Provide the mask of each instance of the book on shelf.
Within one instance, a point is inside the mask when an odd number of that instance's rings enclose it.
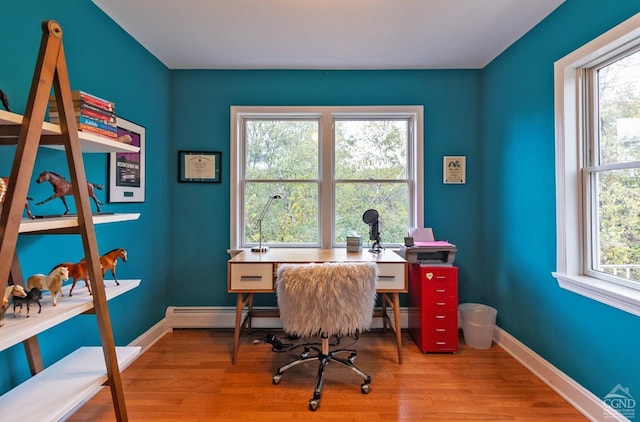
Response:
[[[100,116],[104,119],[114,120],[115,121],[117,117],[115,111],[111,111],[103,109],[91,104],[81,101],[73,101],[75,111],[76,115],[80,114],[84,114],[94,116]],[[59,111],[55,102],[49,102],[49,116],[59,116]]]
[[[75,90],[71,92],[74,111],[74,117],[79,130],[85,132],[89,132],[115,140],[117,137],[117,117],[115,111],[115,103],[80,90]],[[51,123],[60,124],[60,113],[55,96],[50,96],[49,101],[49,119]]]
[[[107,111],[115,112],[115,103],[111,101],[103,99],[94,95],[88,93],[84,91],[74,90],[70,93],[75,104],[76,101],[84,102],[95,106]],[[55,96],[50,96],[49,105],[56,104]]]
[[[115,123],[111,124],[107,124],[95,119],[85,116],[80,116],[79,119],[79,123],[82,124],[93,126],[97,128],[104,129],[102,130],[113,131],[115,134],[117,131],[117,127]]]
[[[116,126],[116,117],[112,117],[86,110],[79,111],[75,111],[74,115],[76,122],[79,123],[81,117],[93,119],[104,124]],[[53,123],[59,124],[60,120],[60,114],[57,112],[49,111],[49,121]]]
[[[101,136],[107,137],[113,140],[116,140],[117,136],[117,132],[102,129],[89,125],[84,124],[79,122],[78,126],[78,130],[85,132],[89,132],[94,133]]]
[[[114,130],[117,129],[117,124],[115,119],[111,119],[100,115],[92,114],[88,114],[84,112],[75,112],[74,115],[75,120],[78,124],[79,122],[85,123],[97,126],[110,126],[108,127],[103,127],[106,129],[113,128]],[[59,123],[60,119],[59,113],[50,113],[49,120],[53,123]]]

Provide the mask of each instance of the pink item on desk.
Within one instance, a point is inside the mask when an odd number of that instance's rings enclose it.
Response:
[[[420,247],[448,247],[455,246],[445,241],[415,241],[414,239],[414,245]]]

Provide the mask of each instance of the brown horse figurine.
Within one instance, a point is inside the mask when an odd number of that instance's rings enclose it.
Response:
[[[77,263],[66,262],[56,265],[51,271],[59,267],[66,267],[68,270],[68,278],[73,279],[72,285],[69,291],[69,297],[72,297],[72,292],[78,280],[84,280],[90,295],[92,294],[91,289],[89,282],[88,272],[86,266],[86,262],[83,260]]]
[[[54,194],[46,199],[35,204],[37,205],[41,205],[55,198],[60,198],[65,206],[65,215],[69,213],[69,209],[65,197],[72,194],[72,184],[62,176],[54,172],[48,171],[43,171],[36,180],[37,183],[41,183],[47,181],[53,186]],[[95,203],[97,208],[97,212],[100,212],[100,205],[102,204],[95,195],[94,188],[97,189],[102,190],[104,186],[93,183],[87,183],[88,192],[90,197]]]
[[[116,271],[117,259],[120,258],[123,262],[127,262],[127,253],[126,249],[122,248],[118,248],[112,250],[105,254],[100,257],[103,277],[108,269],[112,274],[117,285],[120,285],[117,279],[115,269]]]
[[[72,292],[78,280],[84,280],[90,295],[92,295],[86,263],[86,259],[84,257],[79,263],[73,263],[67,262],[56,265],[52,270],[58,267],[64,266],[68,268],[69,272],[69,278],[73,279],[72,285],[69,291],[69,296],[72,297]],[[123,262],[127,262],[127,251],[123,248],[117,248],[101,256],[100,260],[103,278],[107,270],[110,270],[117,285],[119,285],[115,271],[117,263],[117,259],[120,258]]]
[[[1,177],[0,180],[0,204],[3,204],[9,184],[9,178],[7,177]],[[29,206],[28,201],[32,199],[33,198],[27,197],[27,199],[25,202],[25,209],[29,218],[34,220],[35,216],[31,213]]]

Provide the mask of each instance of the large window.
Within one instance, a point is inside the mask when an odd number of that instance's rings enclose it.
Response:
[[[337,247],[344,246],[347,236],[355,232],[368,241],[368,227],[361,219],[366,209],[375,209],[379,212],[382,246],[388,247],[400,245],[410,226],[422,226],[422,107],[395,106],[391,107],[232,107],[231,162],[231,248],[244,248],[258,245],[262,228],[262,244],[274,247],[282,246]]]
[[[557,62],[555,68],[556,98],[556,168],[558,253],[556,277],[562,287],[630,312],[640,315],[640,14],[632,18]]]

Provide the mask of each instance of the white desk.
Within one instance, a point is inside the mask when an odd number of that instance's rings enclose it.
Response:
[[[374,312],[374,316],[383,318],[383,326],[385,330],[390,327],[395,331],[399,363],[402,364],[399,293],[407,292],[407,261],[393,251],[384,250],[380,253],[372,253],[367,250],[359,252],[347,252],[344,248],[328,249],[306,248],[272,248],[267,252],[260,253],[244,250],[228,261],[228,292],[237,294],[236,316],[232,362],[236,363],[240,337],[244,328],[251,328],[251,319],[257,317],[276,317],[280,315],[277,311],[253,310],[253,298],[256,293],[274,293],[275,273],[279,264],[287,263],[336,262],[376,262],[379,270],[376,290],[382,301],[382,308]],[[387,312],[387,305],[393,310],[393,323]],[[242,314],[247,307],[247,314],[243,321]]]

